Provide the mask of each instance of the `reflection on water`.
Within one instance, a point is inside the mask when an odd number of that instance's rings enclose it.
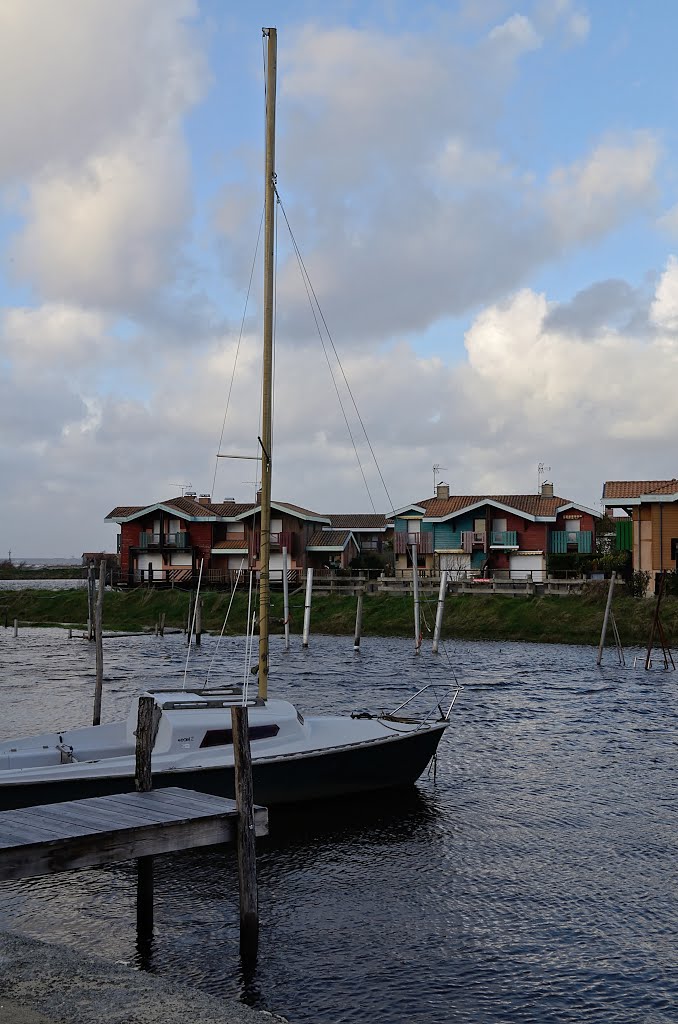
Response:
[[[0,925],[130,962],[218,994],[236,994],[254,1006],[278,1011],[293,1021],[457,1022],[675,1022],[678,994],[675,967],[678,913],[670,891],[678,851],[676,761],[677,688],[675,675],[607,666],[595,669],[595,651],[587,648],[463,642],[449,647],[449,659],[465,686],[439,753],[436,781],[425,777],[414,791],[271,812],[271,836],[259,844],[258,867],[261,937],[259,966],[251,977],[242,976],[238,956],[237,877],[233,850],[194,851],[160,858],[156,865],[156,933],[150,945],[137,949],[135,928],[136,866],[132,864],[1,886]],[[308,652],[296,641],[288,657],[273,638],[271,688],[306,710],[392,707],[425,680],[445,680],[451,671],[447,656],[413,655],[410,641],[364,639],[361,654],[354,654],[351,639],[314,637]],[[65,638],[64,632],[0,630],[4,736],[67,724],[86,724],[91,715],[94,645]],[[147,637],[106,641],[104,720],[125,714],[139,683],[182,683],[185,654],[182,636]],[[243,671],[242,642],[226,639],[211,669],[211,682],[238,681]],[[203,682],[217,647],[208,636],[192,661],[188,681]]]

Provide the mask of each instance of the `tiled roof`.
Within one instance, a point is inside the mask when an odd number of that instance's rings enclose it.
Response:
[[[219,549],[238,550],[244,550],[248,548],[248,543],[246,539],[242,538],[234,538],[236,539],[224,540],[219,541],[213,545],[213,550]]]
[[[345,547],[350,537],[350,530],[336,531],[327,531],[320,530],[313,533],[308,542],[307,548],[320,548],[332,550],[343,550]]]
[[[117,506],[105,517],[106,519],[115,518],[126,518],[144,510],[147,506]]]
[[[231,517],[240,516],[248,512],[252,512],[260,506],[252,502],[246,503],[226,502],[224,503],[212,503],[210,507],[216,516]]]
[[[646,494],[672,494],[678,492],[678,479],[670,480],[630,481],[606,481],[603,490],[603,499],[613,499],[636,498]]]
[[[447,499],[429,498],[415,503],[426,509],[426,517],[439,518],[452,515],[462,509],[488,502],[493,502],[510,507],[531,516],[555,516],[558,509],[566,505],[575,504],[568,499],[557,496],[530,494],[526,495],[461,495],[451,496]]]
[[[386,516],[379,514],[330,514],[326,517],[331,520],[332,526],[338,529],[369,530],[381,530],[385,529],[388,521]]]

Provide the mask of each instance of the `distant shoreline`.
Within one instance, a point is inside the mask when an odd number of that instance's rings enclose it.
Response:
[[[500,595],[473,595],[447,596],[442,633],[443,638],[581,644],[590,645],[599,643],[605,603],[604,595],[597,593],[558,597],[512,597]],[[105,591],[103,622],[105,631],[153,632],[162,620],[167,629],[185,629],[190,595],[186,591],[137,589],[128,591]],[[0,589],[0,629],[17,619],[22,626],[52,626],[84,628],[87,620],[87,588],[74,587],[70,589]],[[413,634],[413,604],[411,596],[365,594],[363,604],[362,632],[363,636],[409,636]],[[620,592],[615,595],[613,609],[623,645],[636,646],[646,645],[656,604],[652,599],[633,599]],[[312,599],[311,632],[333,635],[351,635],[355,629],[356,598],[352,596],[316,596]],[[222,628],[231,596],[229,591],[203,592],[203,628],[206,633],[219,633]],[[230,635],[244,635],[247,618],[247,594],[235,594],[225,632]],[[666,597],[662,606],[662,621],[669,646],[678,646],[678,598]],[[421,627],[424,639],[431,638],[436,609],[437,596],[428,594],[422,601]],[[290,633],[302,633],[304,594],[295,593],[290,600]],[[284,629],[283,595],[275,591],[271,597],[271,632],[280,634]]]

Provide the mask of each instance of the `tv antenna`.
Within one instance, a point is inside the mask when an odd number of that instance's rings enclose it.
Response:
[[[181,487],[181,495],[183,498],[185,490],[192,489],[192,483],[181,483],[171,482],[169,486],[176,487]]]
[[[438,479],[439,473],[447,468],[437,464],[433,464],[433,481],[434,485],[433,492],[435,496]]]
[[[542,461],[538,465],[538,482],[537,493],[540,494],[542,481],[546,474],[546,473],[551,471],[551,467],[545,465]]]

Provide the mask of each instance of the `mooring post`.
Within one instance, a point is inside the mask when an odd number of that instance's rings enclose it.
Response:
[[[287,547],[283,545],[282,552],[283,574],[283,600],[284,632],[285,638],[284,645],[284,651],[289,653],[290,645],[289,614],[289,592]]]
[[[13,634],[15,638],[18,637],[18,620],[19,619],[15,618],[13,624]]]
[[[302,647],[308,648],[309,644],[310,623],[313,581],[313,569],[309,567],[307,570],[307,577],[305,597],[302,643]]]
[[[195,640],[196,646],[201,646],[202,623],[203,599],[201,598],[196,598],[195,615]]]
[[[152,788],[152,752],[160,716],[152,696],[141,696],[139,700],[136,735],[136,756],[135,787],[138,792],[150,792]],[[153,856],[137,858],[137,935],[140,946],[152,939],[154,923],[154,879]]]
[[[235,792],[238,814],[237,845],[240,903],[240,952],[245,965],[253,965],[257,959],[259,929],[254,818],[254,804],[251,754],[249,739],[248,708],[242,705],[234,705],[231,709],[235,780]]]
[[[164,633],[166,614],[165,612],[162,612],[160,618],[160,635],[164,638]]]
[[[616,578],[616,573],[612,572],[610,580],[601,633],[596,665],[600,666],[602,661],[604,647],[613,594]]]
[[[102,627],[103,611],[103,602],[105,586],[105,562],[102,558],[100,565],[99,582],[96,602],[95,615],[96,669],[96,675],[93,718],[93,725],[98,726],[101,721],[101,711],[103,676],[103,631]]]
[[[414,613],[415,653],[419,655],[421,644],[420,615],[419,590],[418,567],[418,554],[416,542],[411,545],[412,555],[412,573],[413,591]]]
[[[356,619],[355,623],[354,644],[354,650],[359,651],[360,647],[361,633],[363,606],[363,601],[364,591],[360,590],[357,596]]]
[[[95,584],[94,566],[91,563],[88,569],[88,620],[87,638],[90,642],[95,639]]]
[[[432,648],[432,652],[437,654],[438,650],[442,627],[444,608],[447,590],[448,570],[442,570],[441,576],[438,603],[437,607]]]

